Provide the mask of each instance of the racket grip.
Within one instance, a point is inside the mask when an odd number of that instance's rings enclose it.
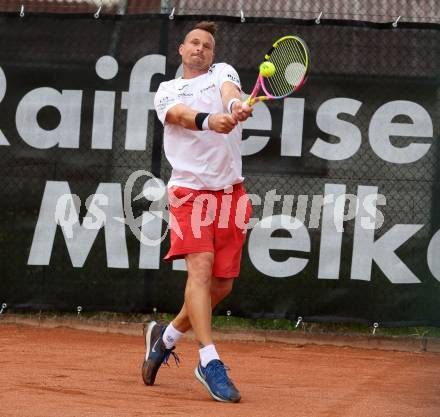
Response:
[[[250,96],[246,99],[247,100],[242,103],[247,104],[252,107],[256,102],[255,97]]]

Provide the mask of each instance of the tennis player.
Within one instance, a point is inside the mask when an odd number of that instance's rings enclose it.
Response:
[[[152,321],[144,329],[146,352],[141,374],[146,385],[153,385],[160,365],[168,361],[171,353],[178,362],[177,356],[173,351],[176,344],[183,334],[192,327],[196,337],[200,344],[200,361],[194,373],[215,400],[226,402],[239,402],[240,393],[229,378],[212,338],[211,329],[212,309],[231,292],[234,280],[239,274],[242,248],[246,234],[246,224],[251,214],[251,206],[243,186],[242,165],[240,147],[242,136],[241,122],[245,121],[252,113],[252,108],[242,102],[242,95],[239,77],[234,68],[225,63],[213,64],[216,26],[215,22],[200,22],[187,34],[179,48],[183,66],[183,76],[173,80],[161,83],[155,97],[155,106],[158,117],[164,125],[164,147],[166,156],[172,167],[172,174],[168,184],[170,211],[176,221],[171,226],[171,247],[165,259],[170,261],[181,258],[185,258],[188,274],[183,307],[173,321],[166,327]]]

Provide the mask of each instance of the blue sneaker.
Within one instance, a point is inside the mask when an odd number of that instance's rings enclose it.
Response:
[[[220,360],[211,360],[204,369],[199,361],[198,367],[195,370],[195,374],[197,378],[206,388],[210,394],[215,400],[223,402],[239,402],[241,398],[240,393],[229,378],[224,365]]]
[[[146,385],[153,385],[155,381],[157,373],[162,363],[164,363],[169,366],[167,361],[172,354],[178,367],[180,360],[177,354],[173,352],[174,348],[167,349],[162,339],[163,334],[167,326],[160,325],[154,321],[152,321],[147,325],[145,325],[143,329],[145,342],[146,351],[142,369],[142,376],[143,380]]]

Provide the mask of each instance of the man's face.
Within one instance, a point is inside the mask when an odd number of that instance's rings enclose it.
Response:
[[[214,56],[214,40],[212,35],[207,31],[199,29],[195,29],[188,33],[183,43],[179,48],[179,52],[182,57],[182,61],[184,65],[194,70],[200,71],[208,69],[212,64]]]

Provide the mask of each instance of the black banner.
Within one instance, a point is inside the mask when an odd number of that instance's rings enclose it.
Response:
[[[348,21],[303,21],[283,19],[248,18],[244,24],[237,18],[212,17],[219,23],[215,62],[228,62],[238,70],[245,93],[251,92],[263,54],[278,37],[293,33],[306,40],[311,52],[311,75],[299,94],[278,102],[256,105],[254,115],[244,126],[243,159],[246,189],[253,195],[254,214],[243,256],[242,271],[232,294],[215,312],[251,317],[283,317],[316,321],[379,322],[381,326],[422,324],[439,325],[440,269],[440,113],[440,31],[437,25],[411,24],[372,24]],[[162,15],[94,18],[88,15],[27,15],[24,19],[4,13],[0,17],[0,158],[1,162],[0,237],[2,276],[0,280],[0,300],[14,308],[72,310],[78,305],[88,310],[176,312],[181,307],[185,277],[182,261],[169,264],[161,260],[168,248],[167,211],[152,175],[166,183],[171,172],[162,150],[162,128],[154,113],[153,98],[160,82],[180,74],[179,42],[201,16],[177,16],[173,21]]]

